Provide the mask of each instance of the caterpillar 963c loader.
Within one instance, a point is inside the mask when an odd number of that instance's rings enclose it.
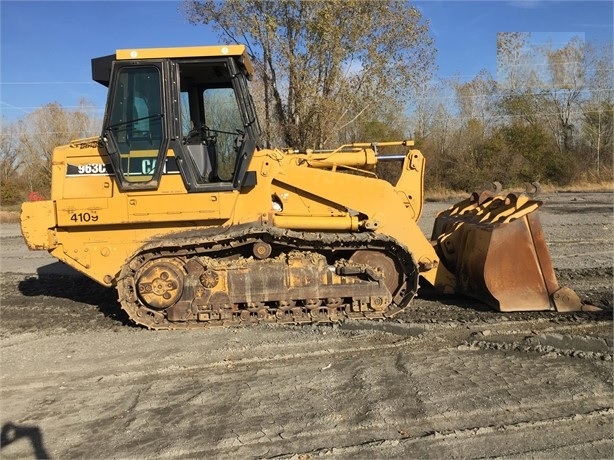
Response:
[[[230,46],[118,50],[115,54],[91,60],[93,79],[109,88],[101,137],[73,141],[55,149],[52,162],[51,200],[23,203],[21,218],[22,232],[30,248],[47,250],[55,257],[103,285],[117,288],[120,304],[134,322],[153,329],[179,329],[261,322],[332,322],[347,318],[382,318],[394,316],[407,307],[418,290],[419,277],[443,292],[469,294],[500,310],[578,310],[583,305],[573,291],[558,286],[536,211],[541,203],[524,196],[475,195],[438,216],[431,241],[416,226],[422,210],[425,159],[409,140],[384,144],[403,147],[402,173],[395,186],[379,178],[372,172],[377,162],[392,158],[378,155],[378,144],[352,144],[328,151],[266,149],[261,145],[255,109],[246,84],[253,70],[243,45]]]

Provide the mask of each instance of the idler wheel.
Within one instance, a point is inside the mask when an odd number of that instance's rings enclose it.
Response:
[[[182,295],[184,274],[179,262],[172,261],[151,261],[143,266],[141,270],[136,284],[139,296],[146,306],[158,310],[162,310],[174,305]]]
[[[402,283],[402,272],[398,267],[397,263],[393,259],[382,252],[373,250],[358,250],[350,257],[349,261],[354,264],[367,265],[384,275],[384,283],[391,295],[394,295]]]

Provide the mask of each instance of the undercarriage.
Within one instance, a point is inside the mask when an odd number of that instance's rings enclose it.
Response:
[[[152,242],[143,247],[123,268],[117,282],[117,288],[122,307],[134,322],[152,329],[186,329],[258,323],[318,323],[337,322],[345,318],[375,319],[395,316],[406,307],[418,290],[418,269],[409,251],[390,237],[373,233],[319,233],[282,230],[274,227],[240,226],[229,229],[217,228],[199,232],[193,231]]]

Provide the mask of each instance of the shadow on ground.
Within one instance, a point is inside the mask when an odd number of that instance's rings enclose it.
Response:
[[[126,313],[122,310],[118,302],[116,289],[102,286],[71,268],[59,262],[44,266],[37,270],[38,276],[27,277],[18,283],[18,289],[25,297],[49,297],[67,299],[78,303],[94,305],[107,317],[125,324],[131,324]]]

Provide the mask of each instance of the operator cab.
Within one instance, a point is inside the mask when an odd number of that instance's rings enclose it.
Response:
[[[260,132],[252,100],[247,88],[247,79],[251,76],[252,68],[243,45],[234,46],[125,50],[118,50],[116,54],[91,60],[93,78],[109,88],[102,138],[121,190],[156,190],[163,174],[181,173],[187,191],[230,190],[252,185],[256,177],[247,173],[247,166],[257,146]]]

